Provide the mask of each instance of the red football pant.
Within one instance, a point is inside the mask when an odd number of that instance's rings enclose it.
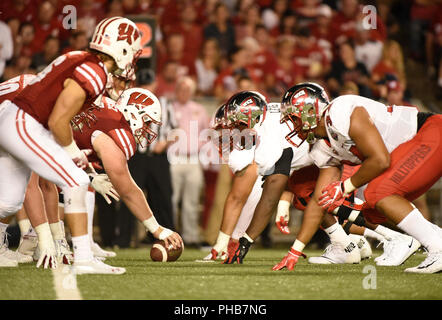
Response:
[[[398,195],[403,197],[410,201],[414,200],[427,191],[442,175],[442,115],[434,115],[427,119],[425,123],[413,139],[398,146],[391,154],[391,161],[390,168],[374,179],[369,183],[364,193],[368,206],[374,208],[377,202],[390,195]]]

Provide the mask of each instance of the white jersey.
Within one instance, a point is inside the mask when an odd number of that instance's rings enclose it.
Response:
[[[373,100],[363,97],[355,95],[344,95],[333,100],[324,115],[327,133],[331,146],[333,149],[334,158],[345,163],[360,164],[363,160],[356,147],[354,141],[349,137],[350,121],[351,114],[356,107],[363,107],[368,113],[371,119],[378,130],[387,148],[390,153],[401,144],[408,141],[414,137],[417,131],[417,117],[418,109],[404,106],[388,106]]]
[[[258,166],[258,174],[264,176],[272,174],[275,168],[275,164],[281,157],[284,149],[289,148],[293,148],[293,156],[291,164],[291,173],[294,171],[314,163],[309,154],[309,146],[306,142],[297,148],[291,145],[285,138],[289,131],[288,127],[280,123],[280,103],[270,103],[266,115],[266,119],[260,124],[255,127],[257,134],[257,145],[248,150],[235,150],[230,153],[229,160],[229,165],[233,172],[239,171],[255,161]]]

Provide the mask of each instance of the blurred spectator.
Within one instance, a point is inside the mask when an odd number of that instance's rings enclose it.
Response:
[[[80,30],[72,33],[69,39],[69,46],[64,49],[62,53],[66,53],[71,51],[75,51],[84,50],[88,48],[89,44],[89,39],[88,39],[86,34],[84,31]]]
[[[60,43],[57,37],[50,36],[46,39],[43,52],[35,54],[32,58],[32,67],[35,68],[36,72],[40,72],[42,70],[47,66],[56,58],[60,55]]]
[[[164,52],[158,51],[157,73],[162,73],[162,69],[166,61],[173,61],[177,63],[179,67],[178,70],[178,76],[185,76],[189,75],[193,76],[196,75],[195,62],[186,60],[185,52],[184,49],[185,43],[183,35],[179,33],[173,33],[168,36],[166,40],[166,47]]]
[[[316,39],[318,45],[323,49],[324,53],[329,61],[333,61],[333,40],[331,31],[330,26],[332,15],[332,11],[330,7],[326,5],[321,5],[318,9],[318,15],[316,21],[316,23],[311,26],[311,30],[312,34]]]
[[[377,82],[385,77],[387,73],[395,75],[401,83],[406,83],[406,79],[404,61],[403,55],[401,47],[399,43],[393,40],[388,40],[384,45],[381,61],[372,69],[372,78],[373,82]]]
[[[174,97],[175,93],[176,82],[178,78],[178,64],[174,61],[167,61],[164,66],[162,72],[158,75],[156,83],[155,94],[158,96],[162,96],[168,99],[172,99]]]
[[[331,26],[334,41],[338,43],[338,44],[348,39],[354,39],[356,31],[356,26],[358,22],[364,19],[363,9],[362,5],[359,5],[359,0],[341,0],[339,3],[339,10],[332,19]],[[381,18],[376,16],[376,27],[370,30],[370,39],[384,41],[386,38],[386,30]]]
[[[306,27],[307,28],[301,28],[297,34],[296,42],[295,55],[295,63],[300,67],[301,73],[302,78],[311,80],[320,79],[324,77],[328,73],[330,69],[330,62],[320,46],[318,45],[317,40],[313,37],[311,35],[310,29]]]
[[[262,12],[262,20],[267,29],[270,30],[278,26],[285,12],[289,9],[288,2],[287,0],[273,0],[271,7],[266,9]]]
[[[33,47],[35,35],[34,28],[33,24],[27,22],[22,24],[21,23],[18,36],[15,40],[14,53],[14,57],[18,57],[22,52],[26,52],[28,54],[32,54],[35,50],[35,48]]]
[[[430,27],[432,22],[433,21],[438,10],[438,5],[436,1],[428,0],[413,0],[413,2],[410,13],[410,18],[411,20],[409,24],[410,30],[410,36],[409,40],[411,55],[414,58],[420,60],[424,57],[424,53],[422,49],[424,46],[424,36],[426,32]]]
[[[359,95],[359,90],[357,84],[352,81],[346,81],[341,87],[339,93],[339,95],[348,95],[350,94],[355,95]]]
[[[20,56],[13,59],[11,64],[7,66],[4,70],[3,77],[3,79],[8,80],[17,76],[24,74],[35,74],[35,70],[31,68],[31,62],[32,62],[30,54],[31,53],[23,52]]]
[[[218,75],[220,65],[220,61],[219,48],[218,43],[216,39],[207,39],[203,44],[200,56],[198,58],[195,62],[195,66],[197,74],[197,90],[199,94],[206,95],[213,95],[214,89],[214,83]]]
[[[122,2],[121,0],[110,0],[108,4],[108,10],[106,14],[107,19],[108,18],[118,16],[123,16],[124,14],[124,12]],[[94,24],[95,22],[96,21],[92,22],[89,24]]]
[[[237,47],[234,52],[230,55],[229,60],[229,65],[225,69],[221,70],[215,82],[215,95],[219,100],[224,100],[230,97],[233,93],[237,91],[237,79],[241,76],[246,75],[253,78],[253,69],[249,65],[248,57],[246,48],[241,47]]]
[[[364,26],[359,22],[356,28],[355,45],[355,52],[356,60],[364,64],[369,73],[377,65],[380,60],[382,55],[383,43],[377,40],[370,40],[370,31],[364,28]]]
[[[287,10],[282,16],[278,25],[271,29],[271,36],[275,38],[277,38],[281,36],[293,36],[297,31],[298,27],[298,23],[297,17],[295,13],[289,10]]]
[[[214,12],[214,21],[206,26],[204,29],[204,39],[213,38],[217,39],[220,48],[222,53],[227,56],[234,50],[235,44],[235,31],[233,26],[229,23],[230,15],[227,6],[220,1],[215,7]]]
[[[77,9],[78,18],[77,23],[77,28],[82,31],[86,32],[87,38],[91,38],[95,29],[96,25],[105,17],[105,13],[104,9],[103,4],[98,1],[90,0],[80,0],[80,5]],[[111,6],[114,2],[109,1]],[[121,16],[124,14],[120,14]]]
[[[391,79],[393,80],[386,81],[386,85],[387,91],[386,101],[388,105],[392,105],[416,107],[409,102],[404,99],[405,87],[406,86],[396,79]]]
[[[14,47],[13,40],[10,29],[8,25],[2,21],[0,21],[0,35],[1,33],[0,42],[0,78],[2,78],[6,63],[6,61],[12,58],[13,54],[13,49]]]
[[[172,25],[168,25],[164,26],[163,30],[166,37],[171,34],[181,34],[183,38],[183,54],[182,61],[184,65],[193,65],[199,53],[204,39],[203,38],[202,27],[196,22],[197,14],[196,10],[193,5],[189,2],[184,5],[181,9],[180,16],[180,21],[178,22],[175,21]],[[193,75],[195,73],[189,73]]]
[[[168,154],[171,165],[171,171],[173,194],[174,220],[178,222],[179,205],[181,202],[181,235],[186,246],[199,246],[200,242],[199,226],[200,208],[200,196],[204,183],[203,173],[199,160],[199,151],[201,144],[198,138],[201,131],[209,127],[209,118],[204,107],[192,100],[196,89],[196,84],[190,77],[184,77],[177,81],[176,94],[176,98],[172,104],[177,123],[180,130],[176,141],[171,147],[178,151],[178,154],[172,152]]]
[[[267,71],[269,65],[275,65],[275,55],[273,50],[272,39],[270,38],[268,30],[262,24],[257,26],[255,34],[255,38],[259,46],[259,50],[255,53],[254,65],[256,72],[258,72],[257,76],[261,79],[265,79],[265,74]]]
[[[44,1],[39,4],[37,18],[35,19],[33,24],[34,26],[35,37],[32,43],[32,53],[37,53],[43,51],[44,42],[48,36],[52,36],[59,37],[62,42],[67,38],[68,34],[67,30],[65,30],[55,14],[56,10],[55,6],[49,1]]]
[[[122,5],[124,12],[125,15],[131,15],[138,14],[138,4],[137,0],[122,0]]]
[[[279,39],[276,46],[276,57],[273,65],[269,65],[266,74],[266,82],[268,94],[280,97],[288,89],[296,83],[302,81],[302,69],[296,64],[294,59],[295,47],[295,40],[291,37],[286,37],[286,36]]]
[[[346,41],[339,46],[339,59],[333,63],[333,65],[327,81],[329,90],[333,96],[337,96],[340,90],[341,85],[348,81],[351,81],[357,84],[360,95],[367,97],[371,96],[369,85],[369,75],[365,65],[357,61],[355,55],[354,46],[350,41]]]
[[[18,18],[22,22],[31,22],[36,15],[36,9],[37,9],[33,0],[3,0],[0,6],[0,20],[6,21],[12,18]]]
[[[242,21],[236,25],[235,31],[236,37],[236,43],[239,44],[244,38],[249,37],[253,37],[255,33],[257,27],[261,22],[260,7],[255,4],[250,4],[251,0],[246,0],[241,3],[248,3],[248,6],[243,9],[245,11],[244,16]]]
[[[17,18],[11,18],[7,20],[7,25],[9,26],[12,38],[15,41],[16,38],[18,37],[21,23],[19,19]]]
[[[442,58],[442,3],[438,8],[437,12],[431,26],[426,34],[425,48],[426,60],[428,70],[428,74],[431,78],[437,75],[436,70],[440,70],[439,69],[440,62]]]
[[[314,24],[319,14],[319,8],[321,1],[322,0],[302,0],[302,5],[296,8],[296,12],[298,15],[299,26],[302,27],[306,27]]]

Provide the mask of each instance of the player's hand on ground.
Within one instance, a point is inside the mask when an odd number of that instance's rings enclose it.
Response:
[[[97,192],[101,194],[108,204],[111,204],[111,199],[108,197],[112,197],[114,200],[119,201],[120,197],[118,193],[115,189],[110,180],[107,174],[89,174],[92,178],[91,185],[94,189]]]
[[[228,257],[224,260],[223,264],[231,264],[235,263],[242,264],[245,257],[252,243],[248,241],[245,237],[241,237],[238,242],[236,246],[232,247],[234,246],[228,248]]]
[[[180,235],[177,233],[171,230],[160,226],[157,231],[154,232],[154,237],[160,240],[164,240],[167,247],[171,246],[175,249],[180,248],[180,247],[184,248],[184,244],[182,239]]]
[[[294,269],[294,267],[298,261],[299,257],[301,256],[305,258],[306,258],[305,254],[302,253],[291,248],[290,250],[284,258],[277,264],[271,269],[275,271],[285,268],[286,268],[290,271]]]
[[[345,199],[345,195],[344,191],[343,182],[341,181],[336,181],[331,183],[324,188],[320,197],[319,198],[319,205],[324,209],[331,213],[337,208],[342,205]]]
[[[45,269],[49,268],[54,269],[56,269],[58,265],[57,258],[57,254],[54,248],[44,248],[40,249],[40,256],[38,261],[37,262],[36,266],[38,269],[41,265]]]

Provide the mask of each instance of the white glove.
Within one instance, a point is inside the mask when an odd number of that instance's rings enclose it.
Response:
[[[108,204],[111,204],[111,200],[110,200],[109,196],[118,201],[120,200],[120,196],[114,188],[107,174],[89,174],[92,178],[91,185],[95,191],[101,194],[104,198]]]
[[[80,150],[76,144],[74,140],[73,140],[71,144],[63,147],[65,151],[69,154],[71,158],[78,167],[85,170],[88,165],[88,161],[87,156],[91,154],[93,150],[89,149],[86,149]]]
[[[54,245],[50,246],[40,245],[40,242],[39,245],[39,251],[40,255],[37,263],[36,266],[38,269],[43,263],[43,268],[45,269],[49,268],[56,269],[58,264],[57,261],[57,253],[55,249]]]

